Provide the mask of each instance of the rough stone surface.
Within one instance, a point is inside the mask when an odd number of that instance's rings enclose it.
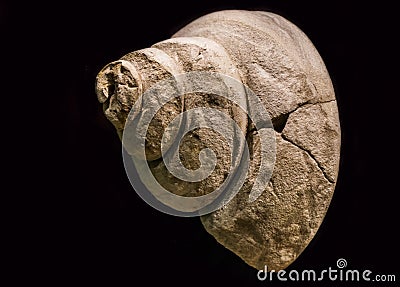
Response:
[[[133,52],[106,66],[98,75],[96,89],[99,100],[104,104],[105,115],[115,126],[120,137],[128,114],[139,95],[161,80],[186,72],[197,71],[217,72],[235,78],[248,86],[260,99],[272,118],[276,139],[276,160],[273,174],[263,193],[254,201],[249,201],[249,194],[260,166],[260,138],[244,111],[227,100],[212,94],[195,93],[176,98],[161,108],[153,119],[146,136],[146,160],[159,183],[171,192],[184,196],[197,196],[209,193],[222,184],[228,175],[231,162],[240,159],[242,145],[233,154],[238,158],[231,158],[226,139],[211,129],[201,128],[189,132],[180,143],[179,155],[186,169],[195,169],[199,167],[199,152],[206,147],[214,151],[218,160],[215,168],[209,177],[199,182],[185,182],[174,177],[164,165],[160,143],[168,125],[178,114],[196,107],[209,107],[221,111],[236,121],[241,131],[245,133],[251,159],[248,175],[239,193],[224,207],[210,214],[200,217],[204,227],[216,240],[239,256],[248,264],[259,269],[267,265],[269,269],[284,269],[298,257],[312,239],[322,222],[333,194],[337,177],[340,152],[340,129],[336,101],[330,77],[318,53],[306,35],[290,22],[275,14],[255,11],[221,11],[201,17],[180,30],[170,39],[156,44],[149,48]],[[146,108],[134,112],[134,116],[140,118],[146,114]],[[143,98],[143,107],[157,105]]]

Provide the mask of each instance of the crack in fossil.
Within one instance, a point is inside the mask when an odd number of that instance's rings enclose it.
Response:
[[[296,108],[291,111],[288,112],[289,115],[294,112],[298,110],[300,108],[308,105],[311,106],[319,104],[322,104],[332,102],[337,100],[335,99],[331,99],[333,100],[319,101],[315,102],[311,102],[311,100],[309,100],[303,103],[300,103]]]
[[[298,109],[307,105],[314,106],[312,105],[322,104],[334,101],[337,101],[334,99],[332,100],[322,101],[314,102],[310,103],[310,101],[307,101],[298,105],[297,107],[290,111],[286,113],[281,114],[271,119],[271,121],[273,125],[275,131],[279,133],[282,133],[286,125],[287,121],[289,117],[292,113],[297,111]]]
[[[285,113],[278,116],[272,119],[271,119],[274,129],[276,132],[281,133],[285,127],[288,119],[291,112],[287,113]]]
[[[318,167],[321,171],[326,179],[331,183],[335,183],[335,181],[329,178],[329,177],[326,173],[321,165],[312,154],[309,150],[306,149],[295,143],[282,134],[280,134],[282,139],[290,143],[300,149],[307,153],[310,157],[314,160]]]

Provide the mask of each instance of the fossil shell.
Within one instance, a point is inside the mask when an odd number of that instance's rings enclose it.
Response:
[[[121,138],[128,117],[137,118],[139,124],[150,108],[158,105],[157,100],[139,96],[165,79],[186,73],[198,71],[223,74],[244,84],[255,93],[272,120],[276,152],[275,164],[272,175],[259,194],[249,201],[249,195],[261,166],[263,138],[248,117],[248,111],[226,99],[211,94],[195,92],[174,98],[158,109],[147,131],[145,141],[145,154],[137,153],[133,143],[132,156],[145,157],[154,176],[165,189],[180,196],[193,197],[209,194],[225,181],[228,174],[234,172],[230,167],[233,162],[240,160],[244,144],[248,146],[251,159],[243,186],[233,199],[216,211],[202,216],[201,220],[205,228],[218,242],[238,255],[248,264],[256,268],[283,269],[293,262],[307,246],[321,225],[333,194],[338,173],[340,150],[340,127],[335,95],[329,75],[319,54],[308,38],[299,28],[280,16],[269,12],[232,10],[212,13],[195,20],[179,31],[170,39],[157,43],[150,48],[132,52],[107,65],[98,75],[96,89],[99,101],[104,104],[105,115],[115,126]],[[230,152],[231,145],[220,133],[210,128],[201,128],[190,130],[179,143],[179,155],[183,164],[187,169],[196,170],[200,167],[199,152],[205,148],[212,149],[217,160],[213,170],[205,180],[192,182],[179,179],[170,173],[163,160],[164,154],[161,144],[164,136],[173,142],[175,135],[167,129],[177,115],[199,107],[215,109],[236,121],[233,138],[239,138],[240,132],[246,135],[245,140],[239,140],[235,152]],[[174,121],[177,126],[190,125],[191,117]],[[225,123],[213,122],[216,128],[227,128]],[[244,95],[242,99],[244,105],[250,105]],[[134,133],[132,143],[139,142]],[[195,114],[201,118],[207,115]]]

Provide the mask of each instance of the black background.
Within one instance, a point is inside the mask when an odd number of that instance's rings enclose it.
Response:
[[[357,4],[346,1],[188,1],[183,5],[175,1],[141,1],[78,3],[54,1],[50,3],[6,4],[1,6],[1,22],[6,52],[2,54],[11,76],[8,86],[21,93],[21,97],[12,97],[7,93],[5,98],[18,103],[17,108],[27,108],[34,113],[21,114],[22,124],[10,126],[19,133],[22,129],[35,149],[22,145],[22,154],[34,154],[35,161],[30,167],[18,170],[14,190],[18,197],[17,204],[25,207],[19,214],[24,224],[12,226],[19,233],[11,250],[16,254],[12,266],[19,270],[17,277],[59,283],[68,280],[89,285],[109,279],[111,284],[118,286],[121,279],[128,286],[139,286],[141,280],[148,280],[150,284],[206,284],[212,287],[215,283],[239,286],[280,286],[279,282],[258,282],[255,270],[216,242],[202,227],[198,218],[179,218],[163,214],[150,207],[139,198],[130,185],[123,168],[120,142],[112,126],[104,117],[94,91],[95,76],[103,66],[129,52],[146,47],[168,38],[183,26],[202,15],[224,9],[264,10],[278,13],[294,23],[307,34],[322,56],[333,81],[339,108],[342,132],[342,147],[339,177],[332,203],[321,227],[312,242],[288,270],[319,269],[335,267],[337,258],[345,258],[350,269],[369,269],[377,274],[396,274],[399,281],[399,253],[397,187],[397,115],[396,106],[398,75],[390,69],[396,66],[394,58],[396,32],[394,9],[383,2]],[[325,281],[322,286],[337,286],[342,284]],[[288,282],[285,286],[300,286],[295,282]],[[392,282],[375,286],[395,286]],[[25,183],[29,183],[29,192],[25,192]]]

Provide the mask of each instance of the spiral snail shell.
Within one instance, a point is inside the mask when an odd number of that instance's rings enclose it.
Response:
[[[340,150],[340,127],[335,95],[329,75],[319,54],[305,34],[294,25],[280,16],[269,12],[232,10],[216,12],[202,17],[184,27],[169,39],[155,44],[151,47],[130,53],[104,67],[97,76],[96,91],[99,101],[103,103],[105,116],[112,122],[131,157],[146,164],[151,172],[143,180],[152,175],[162,187],[172,194],[187,198],[200,198],[211,194],[223,184],[226,191],[233,188],[231,181],[241,182],[236,193],[228,193],[228,200],[222,200],[216,209],[200,213],[203,226],[216,240],[239,256],[248,264],[256,268],[284,269],[296,259],[312,239],[322,222],[333,194],[338,173]],[[165,158],[176,158],[185,172],[179,176],[172,170],[177,166],[169,165]],[[265,120],[256,117],[259,109],[264,110]],[[171,91],[184,91],[173,96],[167,94]],[[244,172],[242,165],[244,154],[247,158]],[[195,180],[185,180],[186,176],[197,176]],[[220,91],[233,96],[219,96]],[[184,137],[179,137],[179,131],[184,131]],[[126,132],[132,127],[135,132]],[[239,180],[237,173],[243,174]],[[264,177],[257,176],[264,172]]]

